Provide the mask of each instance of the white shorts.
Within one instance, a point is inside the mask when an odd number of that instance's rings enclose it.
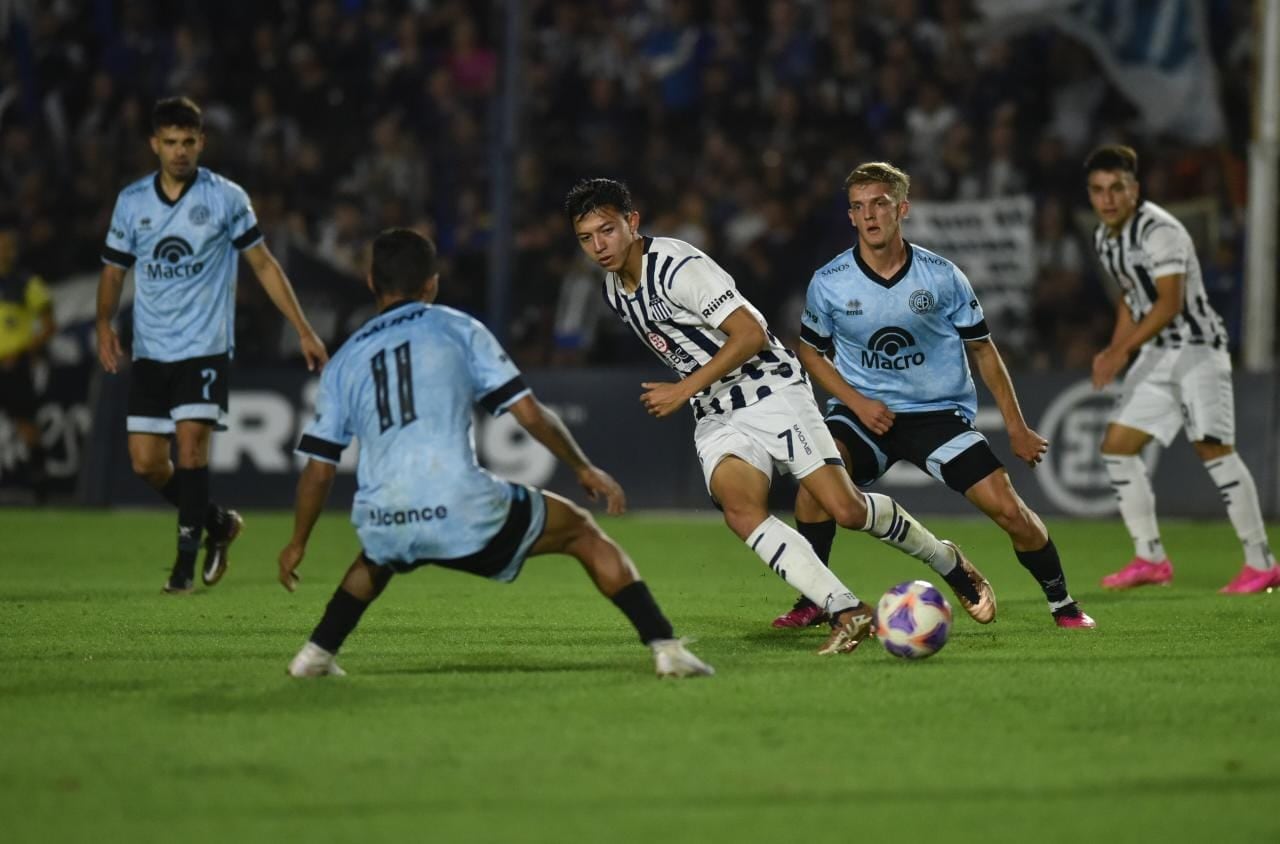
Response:
[[[1124,379],[1120,396],[1109,421],[1151,434],[1167,448],[1184,425],[1190,442],[1212,441],[1233,446],[1235,430],[1233,391],[1230,360],[1227,352],[1202,346],[1187,346],[1177,350],[1160,349],[1148,345],[1143,348]]]
[[[697,422],[693,436],[708,492],[712,474],[721,461],[731,456],[740,458],[771,478],[774,469],[799,479],[828,464],[843,465],[839,452],[808,385],[794,382],[749,406],[722,414],[708,415]]]

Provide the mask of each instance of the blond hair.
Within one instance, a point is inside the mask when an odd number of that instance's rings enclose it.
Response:
[[[903,202],[907,197],[910,186],[910,177],[902,170],[887,162],[869,162],[858,165],[848,176],[844,184],[846,195],[852,187],[857,185],[883,183],[889,186],[889,192],[895,202]]]

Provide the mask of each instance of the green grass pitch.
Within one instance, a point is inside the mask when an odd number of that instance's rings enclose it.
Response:
[[[1164,537],[1178,568],[1174,586],[1104,594],[1097,578],[1127,559],[1130,544],[1118,522],[1052,523],[1074,594],[1100,623],[1097,632],[1054,629],[1037,588],[1017,564],[1002,534],[986,521],[927,520],[938,534],[957,539],[996,585],[1000,617],[988,628],[958,617],[946,649],[925,663],[895,661],[873,641],[848,658],[818,658],[822,631],[773,631],[767,622],[792,599],[785,587],[716,520],[637,515],[601,521],[629,550],[671,619],[719,673],[707,680],[660,681],[625,621],[568,558],[536,558],[511,587],[436,569],[397,578],[343,650],[344,679],[290,681],[283,668],[312,627],[356,547],[344,514],[327,513],[314,538],[298,593],[289,595],[274,582],[275,556],[292,523],[286,513],[250,513],[223,584],[182,599],[159,595],[171,556],[172,512],[0,511],[0,838],[8,842],[153,841],[705,842],[885,840],[1055,842],[1278,841],[1280,831],[1280,594],[1230,597],[1215,594],[1239,566],[1238,546],[1227,523],[1167,523]],[[834,565],[850,586],[872,600],[894,583],[931,573],[862,535],[838,537]]]

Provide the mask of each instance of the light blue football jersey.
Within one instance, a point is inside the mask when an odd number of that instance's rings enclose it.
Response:
[[[234,304],[238,252],[251,248],[263,240],[248,196],[240,186],[202,166],[177,200],[171,202],[161,191],[158,171],[129,185],[119,193],[101,257],[104,262],[135,271],[133,357],[166,362],[233,352],[234,337]]]
[[[351,517],[367,557],[378,563],[459,558],[482,549],[505,522],[511,504],[512,486],[480,467],[473,443],[473,407],[478,404],[496,416],[530,392],[519,371],[487,328],[470,316],[450,308],[405,301],[391,307],[368,322],[344,344],[323,369],[313,420],[307,426],[296,451],[310,458],[335,463],[354,436],[359,442],[356,491]]]
[[[814,273],[808,287],[800,339],[824,353],[834,345],[834,363],[841,376],[862,394],[884,402],[893,412],[919,412],[956,409],[972,422],[976,415],[976,393],[963,342],[990,336],[980,304],[967,277],[952,262],[916,245],[907,244],[907,262],[891,279],[882,278],[863,261],[855,248],[840,254]]]

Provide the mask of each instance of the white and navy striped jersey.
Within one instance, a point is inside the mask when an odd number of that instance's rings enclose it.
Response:
[[[769,331],[766,320],[737,290],[733,278],[698,248],[677,239],[644,237],[640,283],[632,294],[627,293],[617,273],[607,273],[603,287],[604,301],[664,363],[684,377],[702,368],[724,345],[728,336],[718,328],[730,314],[744,307],[766,331],[770,346],[690,400],[697,418],[751,405],[786,385],[806,380],[795,355]]]
[[[1101,263],[1121,288],[1125,301],[1135,322],[1140,321],[1152,308],[1157,297],[1156,278],[1180,273],[1184,278],[1182,311],[1149,342],[1160,348],[1180,348],[1186,345],[1208,345],[1216,349],[1226,348],[1227,336],[1224,323],[1209,303],[1193,241],[1183,225],[1171,213],[1148,201],[1141,201],[1130,219],[1114,237],[1103,223],[1094,232],[1094,245]]]

